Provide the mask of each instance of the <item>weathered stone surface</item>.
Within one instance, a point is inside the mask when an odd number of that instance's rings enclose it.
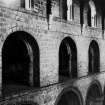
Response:
[[[27,103],[34,105],[55,105],[56,100],[59,98],[59,94],[61,93],[63,89],[68,88],[74,88],[76,87],[80,92],[82,94],[83,100],[82,100],[84,104],[85,105],[86,97],[87,92],[91,82],[96,80],[100,81],[101,86],[104,91],[105,81],[105,72],[104,74],[105,68],[105,40],[102,36],[102,30],[99,28],[90,28],[86,25],[85,24],[82,28],[79,23],[80,19],[79,17],[80,13],[78,5],[74,5],[77,6],[75,9],[76,18],[75,16],[76,21],[66,21],[59,18],[59,13],[58,11],[54,14],[52,15],[55,16],[52,21],[50,21],[49,25],[49,29],[48,31],[48,26],[47,19],[34,13],[31,13],[25,10],[14,10],[3,7],[0,7],[0,89],[1,91],[2,85],[2,48],[4,43],[6,39],[10,34],[15,32],[18,31],[23,31],[28,33],[34,37],[38,44],[40,51],[40,85],[41,87],[37,89],[36,88],[28,91],[24,93],[16,94],[12,96],[8,97],[2,97],[2,92],[0,91],[1,97],[0,105],[20,105],[20,103]],[[64,83],[59,83],[59,48],[62,41],[65,37],[69,37],[73,39],[74,40],[77,47],[77,59],[78,75],[78,79],[71,80],[71,79]],[[90,43],[92,40],[96,40],[99,46],[100,50],[100,73],[96,75],[90,76],[88,74],[88,52]],[[60,9],[58,7],[58,3],[53,3],[53,11],[58,10]]]

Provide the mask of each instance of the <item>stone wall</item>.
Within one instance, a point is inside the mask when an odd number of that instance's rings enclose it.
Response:
[[[0,7],[0,56],[0,84],[2,84],[2,49],[4,43],[7,37],[8,36],[12,33],[18,31],[23,31],[28,33],[33,36],[36,40],[39,46],[40,52],[40,88],[31,90],[24,93],[18,94],[8,97],[3,98],[1,94],[1,100],[0,104],[5,105],[11,104],[17,105],[22,102],[36,103],[40,105],[55,105],[60,93],[61,93],[63,89],[68,88],[73,88],[79,90],[82,96],[83,100],[83,104],[85,104],[87,91],[92,81],[98,80],[101,84],[102,90],[104,90],[105,80],[105,75],[104,71],[105,67],[105,63],[104,58],[105,60],[105,55],[104,51],[105,51],[104,47],[105,43],[102,33],[101,29],[97,28],[89,28],[88,26],[84,26],[83,29],[80,24],[72,21],[73,22],[66,21],[59,18],[55,17],[52,18],[52,22],[50,22],[49,28],[48,30],[48,25],[47,21],[45,17],[39,16],[34,13],[30,13],[29,11],[23,10],[17,10],[9,9],[4,7]],[[58,79],[59,77],[58,71],[59,61],[59,49],[61,42],[65,37],[69,37],[73,39],[77,47],[77,59],[78,75],[78,79],[74,80],[69,80],[64,83],[59,83]],[[94,75],[89,76],[88,73],[88,51],[90,43],[92,40],[96,40],[99,46],[100,52],[100,63],[101,61],[100,68],[100,73]],[[77,16],[76,14],[76,18],[78,17],[79,13],[77,10],[78,14]],[[2,85],[0,86],[2,89]],[[75,8],[78,9],[79,7]]]

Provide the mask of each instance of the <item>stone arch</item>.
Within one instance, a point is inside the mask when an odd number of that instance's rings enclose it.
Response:
[[[17,85],[34,86],[39,86],[40,84],[40,74],[39,70],[40,64],[39,66],[40,61],[39,56],[39,47],[37,42],[34,37],[29,34],[29,33],[22,31],[17,31],[15,32],[14,32],[9,35],[8,36],[4,42],[2,49],[2,83],[3,87],[11,85]]]
[[[94,27],[96,24],[96,8],[94,2],[91,0],[90,0],[88,6],[87,16],[87,20],[88,26],[90,26]]]
[[[83,98],[80,92],[77,88],[73,87],[69,87],[71,88],[66,88],[62,90],[62,91],[58,96],[56,100],[55,105],[66,105],[64,104],[69,105],[83,105]]]
[[[102,88],[101,85],[99,81],[95,80],[96,81],[91,82],[89,87],[87,91],[86,100],[86,105],[91,105],[89,104],[94,105],[102,105],[103,100],[102,102],[103,98]]]
[[[75,43],[74,40],[73,40],[69,37],[65,37],[61,42],[59,49],[59,78],[60,82],[62,80],[64,80],[68,78],[76,78],[77,76],[77,48]]]
[[[89,69],[88,67],[89,70],[90,75],[92,73],[96,73],[100,71],[100,53],[98,43],[94,40],[92,40],[89,46],[88,55],[89,60],[88,63],[88,64]]]

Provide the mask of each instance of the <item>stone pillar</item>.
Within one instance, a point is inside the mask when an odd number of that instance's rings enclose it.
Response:
[[[80,77],[88,75],[88,48],[89,44],[88,46],[89,41],[88,40],[81,37],[77,39],[77,49],[78,63],[78,71],[77,71],[78,73],[78,77]]]

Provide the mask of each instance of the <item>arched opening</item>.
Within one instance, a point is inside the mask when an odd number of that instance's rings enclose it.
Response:
[[[75,43],[70,37],[67,37],[63,39],[60,45],[59,52],[59,80],[62,81],[72,78],[76,78],[77,76],[77,49]]]
[[[87,20],[88,26],[92,27],[91,26],[91,8],[89,6],[87,14]]]
[[[103,103],[102,99],[103,101],[102,90],[100,84],[95,83],[91,85],[88,90],[87,95],[86,101],[86,105],[102,105],[102,101]]]
[[[96,11],[96,8],[94,2],[91,0],[89,2],[87,14],[87,22],[88,26],[92,27],[91,26],[93,27],[97,25]]]
[[[60,14],[62,19],[67,20],[67,0],[60,0]]]
[[[80,96],[78,95],[79,93],[78,94],[72,90],[71,90],[69,91],[68,91],[64,93],[60,96],[58,101],[56,105],[82,105],[82,100]]]
[[[88,56],[89,54],[89,71],[90,75],[91,73],[95,73],[99,72],[100,68],[100,55],[99,48],[97,42],[93,40],[90,44],[89,49]]]
[[[12,93],[12,91],[23,90],[24,90],[31,86],[38,86],[40,85],[39,78],[39,49],[38,45],[36,41],[31,35],[27,33],[22,31],[18,31],[11,34],[7,37],[4,43],[2,50],[2,84],[3,94]],[[8,90],[9,88],[9,92]]]

